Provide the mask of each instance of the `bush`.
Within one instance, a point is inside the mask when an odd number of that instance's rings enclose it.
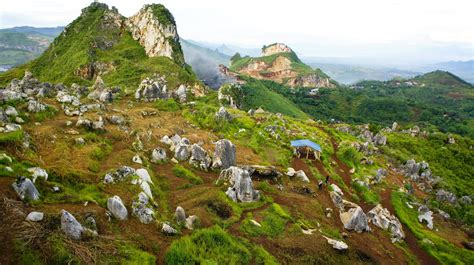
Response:
[[[213,227],[196,231],[190,236],[185,236],[173,242],[169,248],[165,256],[165,260],[166,264],[246,264],[250,263],[252,256],[250,250],[236,238],[231,236],[218,226],[213,226]]]

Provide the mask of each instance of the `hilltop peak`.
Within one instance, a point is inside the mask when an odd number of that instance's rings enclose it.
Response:
[[[459,77],[451,73],[451,72],[439,70],[437,70],[415,77],[414,80],[424,83],[427,85],[436,86],[467,86],[472,87],[472,85],[467,82]]]
[[[262,57],[250,57],[248,56],[242,57],[237,52],[231,59],[230,70],[236,73],[249,76],[258,79],[270,80],[292,87],[298,87],[313,88],[326,87],[331,88],[336,87],[337,83],[319,69],[313,69],[301,61],[293,50],[288,46],[282,43],[275,43],[262,47]]]
[[[288,46],[282,43],[274,43],[267,46],[263,46],[262,51],[262,56],[269,56],[274,54],[283,53],[293,53],[292,49]]]

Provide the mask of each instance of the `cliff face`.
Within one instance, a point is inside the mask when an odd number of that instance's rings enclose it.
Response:
[[[184,64],[184,59],[175,22],[173,17],[166,8],[161,5],[153,4],[155,5],[146,5],[136,14],[128,19],[126,23],[129,30],[135,40],[139,41],[140,45],[144,48],[146,53],[149,57],[164,56],[169,58],[180,64]]]
[[[262,56],[257,58],[243,57],[244,58],[239,57],[231,62],[231,70],[237,73],[247,75],[257,79],[261,79],[270,80],[293,87],[301,87],[314,88],[325,87],[332,88],[336,87],[336,83],[325,74],[319,70],[315,70],[303,63],[297,56],[290,47],[281,43],[276,43],[262,48]]]
[[[290,47],[282,43],[277,43],[266,46],[262,49],[262,56],[268,56],[279,53],[289,53],[293,52]]]

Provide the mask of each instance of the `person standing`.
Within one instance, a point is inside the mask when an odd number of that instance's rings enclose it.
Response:
[[[329,183],[330,176],[328,174],[326,177],[325,183],[326,181],[326,185],[330,184]]]

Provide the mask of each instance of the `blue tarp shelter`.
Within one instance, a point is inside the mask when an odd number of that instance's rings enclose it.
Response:
[[[322,151],[321,146],[318,144],[310,140],[304,139],[302,140],[297,140],[291,141],[291,146],[295,148],[295,152],[298,156],[298,158],[301,154],[302,148],[306,153],[306,154],[307,159],[311,150],[315,153],[314,154],[315,158],[320,159],[320,154]]]

